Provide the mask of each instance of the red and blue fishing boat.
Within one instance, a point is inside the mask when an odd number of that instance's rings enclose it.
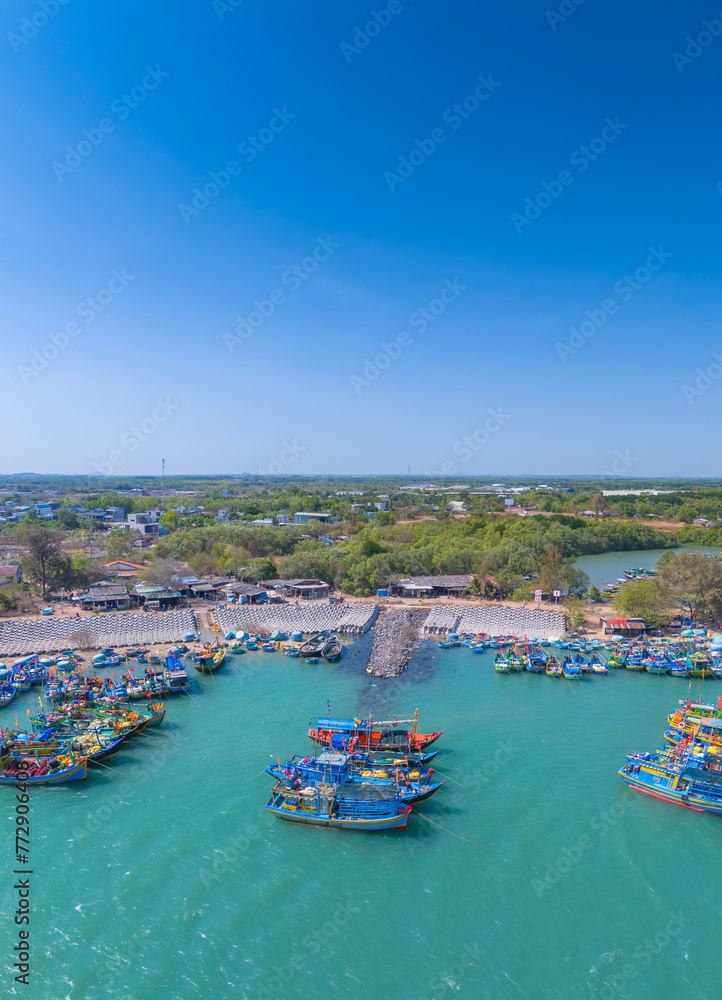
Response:
[[[373,720],[329,718],[317,718],[315,726],[309,729],[308,734],[311,739],[320,745],[339,750],[407,750],[416,752],[421,751],[431,745],[442,735],[441,731],[430,734],[421,734],[417,732],[419,712],[417,708],[414,719],[408,720],[399,719],[377,722]],[[413,724],[413,730],[397,728],[402,724]]]

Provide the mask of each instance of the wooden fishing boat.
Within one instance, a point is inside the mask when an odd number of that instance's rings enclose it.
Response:
[[[412,766],[424,769],[439,753],[439,749],[426,753],[395,753],[391,751],[356,751],[351,753],[352,758],[360,763],[374,767]]]
[[[562,676],[562,668],[557,659],[554,655],[549,657],[545,666],[545,672],[547,676],[549,676],[558,678]]]
[[[402,757],[400,764],[383,766],[375,762],[360,759],[354,754],[332,751],[324,751],[316,756],[295,756],[283,764],[278,760],[265,768],[268,773],[280,780],[302,778],[302,780],[313,779],[316,783],[325,775],[327,783],[340,783],[351,779],[375,782],[418,782],[427,783],[433,773],[433,768],[421,768],[416,765],[405,763]]]
[[[421,734],[417,733],[418,709],[413,720],[395,720],[376,722],[372,720],[319,718],[315,727],[309,729],[308,734],[313,741],[323,746],[330,746],[335,749],[402,750],[420,751],[431,745],[442,735],[442,731],[430,734]],[[413,730],[395,728],[401,723],[409,723],[414,722]]]
[[[330,662],[337,662],[341,656],[342,648],[342,643],[340,639],[337,635],[332,635],[330,640],[325,649],[323,655],[326,660]]]
[[[319,785],[297,790],[288,788],[284,783],[279,783],[273,789],[265,808],[285,820],[340,829],[371,832],[406,827],[412,807],[402,802],[394,789],[368,785]]]
[[[0,783],[11,784],[21,783],[25,785],[56,784],[87,778],[87,760],[82,759],[73,762],[64,767],[59,764],[54,765],[53,759],[39,764],[32,759],[25,762],[30,766],[26,768],[18,768],[18,760],[8,761],[0,761]]]
[[[645,661],[644,666],[646,672],[655,675],[666,675],[668,671],[668,662],[650,658]]]
[[[325,656],[327,651],[337,637],[332,635],[330,631],[326,631],[310,638],[299,647],[299,654],[303,657],[318,657]]]
[[[706,718],[680,713],[681,718],[676,714],[669,728],[665,730],[664,737],[667,742],[674,745],[681,746],[693,741],[700,744],[708,746],[722,747],[722,718]]]
[[[694,810],[722,814],[722,767],[718,756],[710,754],[701,747],[690,750],[676,751],[668,749],[650,753],[627,754],[627,762],[618,772],[630,787],[649,795]]]
[[[709,656],[702,653],[692,653],[683,660],[688,669],[689,676],[693,677],[708,678],[714,676],[712,670]]]
[[[353,765],[352,759],[347,754],[323,753],[316,758],[299,759],[295,758],[284,765],[274,764],[268,766],[265,770],[288,787],[296,790],[303,787],[334,784],[345,788],[350,785],[361,787],[368,786],[375,786],[381,789],[395,789],[401,801],[409,805],[416,804],[429,798],[441,788],[444,782],[430,783],[426,781],[411,778],[409,769],[398,768],[390,777],[387,771],[382,771],[377,775],[369,770],[360,773]]]
[[[0,689],[0,708],[9,704],[17,694],[17,690],[13,684],[4,684]]]
[[[216,671],[223,663],[225,659],[226,653],[225,649],[216,647],[209,646],[207,650],[196,655],[194,662],[196,670],[203,673],[211,673]]]
[[[169,656],[166,660],[165,679],[168,694],[187,692],[190,688],[190,684],[187,672],[178,658]]]
[[[496,654],[494,661],[494,672],[509,673],[511,668],[507,657],[504,653],[500,652]]]
[[[582,680],[582,671],[580,665],[569,657],[568,657],[563,660],[561,668],[562,672],[562,675],[565,679]]]

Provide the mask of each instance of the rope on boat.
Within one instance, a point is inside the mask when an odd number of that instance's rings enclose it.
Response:
[[[475,844],[466,838],[454,833],[446,828],[437,823],[436,823],[421,813],[416,813],[416,815],[442,830],[457,838],[469,843],[476,848],[480,846]]]
[[[264,773],[266,769],[264,768],[250,779],[243,783],[248,783],[253,780],[260,775]]]
[[[452,781],[454,783],[465,789],[473,794],[472,790],[467,787],[467,786],[456,780],[447,775],[444,775],[444,780]]]
[[[98,760],[92,762],[94,766],[99,766],[118,773],[123,774],[125,773],[116,768],[114,768],[104,764],[100,761],[96,761]]]

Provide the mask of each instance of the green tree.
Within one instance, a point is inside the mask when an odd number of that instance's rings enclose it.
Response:
[[[122,507],[126,515],[134,511],[134,503],[132,499],[119,495],[117,492],[109,491],[102,494],[96,504],[104,509],[111,507]]]
[[[670,606],[672,602],[669,592],[655,579],[647,579],[627,582],[614,597],[613,604],[615,611],[626,618],[633,617],[641,618],[652,624],[660,624],[668,618]]]
[[[45,597],[49,586],[57,586],[60,578],[67,572],[70,565],[69,557],[62,555],[61,548],[64,535],[58,529],[37,524],[30,524],[21,528],[20,539],[26,553],[22,561],[23,574],[40,585],[43,597]]]
[[[692,619],[706,615],[718,621],[722,613],[722,563],[701,553],[686,552],[666,553],[659,562],[657,569],[659,585],[670,595],[673,603],[684,610]]]
[[[250,569],[250,577],[258,582],[264,580],[273,579],[277,578],[277,568],[275,563],[268,557],[255,559],[251,562]]]
[[[133,550],[134,542],[141,537],[139,532],[135,531],[127,531],[121,528],[115,528],[110,531],[107,537],[107,554],[110,560],[116,560],[121,558],[130,556]]]
[[[64,505],[58,510],[57,515],[58,523],[67,529],[74,529],[79,527],[79,520],[75,511],[68,505]]]
[[[595,603],[601,603],[602,597],[600,590],[596,586],[592,585],[589,589],[587,597],[589,601]]]
[[[107,573],[103,566],[99,564],[97,560],[91,559],[89,555],[82,553],[73,557],[66,585],[67,589],[73,588],[84,589],[106,577]]]
[[[677,519],[687,524],[691,524],[699,515],[696,507],[689,503],[684,503],[677,511]]]

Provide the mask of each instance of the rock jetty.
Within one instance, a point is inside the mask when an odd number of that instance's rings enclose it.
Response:
[[[398,676],[406,666],[414,647],[418,644],[420,628],[428,613],[425,609],[394,608],[382,610],[373,628],[373,643],[368,665],[367,672],[375,676],[390,677]]]

